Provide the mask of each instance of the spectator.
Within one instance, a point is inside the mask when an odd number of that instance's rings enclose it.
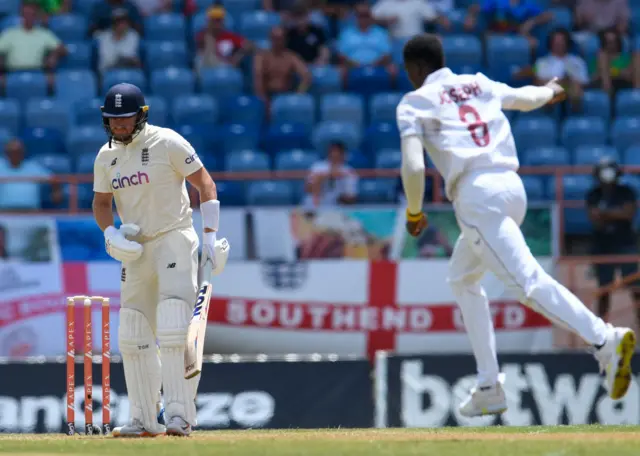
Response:
[[[614,27],[599,33],[600,43],[600,49],[596,57],[590,63],[591,74],[592,74],[603,90],[611,94],[621,89],[627,89],[635,86],[638,87],[637,81],[638,77],[638,67],[637,56],[632,56],[632,54],[624,49],[622,36]]]
[[[256,95],[267,103],[273,95],[294,90],[294,78],[297,74],[300,81],[298,86],[295,90],[299,93],[303,93],[307,91],[311,83],[311,75],[306,65],[301,58],[286,48],[286,39],[284,29],[280,27],[275,27],[270,31],[271,49],[257,54],[254,61],[254,86]]]
[[[578,0],[575,16],[575,27],[577,30],[597,33],[607,29],[615,28],[620,34],[625,35],[628,33],[630,17],[630,10],[628,0]]]
[[[112,28],[107,30],[96,32],[96,40],[98,44],[98,67],[101,73],[113,68],[134,67],[141,67],[141,62],[138,53],[139,51],[140,37],[137,31],[132,28],[126,9],[117,9],[113,11]]]
[[[587,198],[588,214],[594,228],[593,234],[592,255],[638,255],[639,251],[637,243],[637,234],[633,226],[637,203],[637,196],[632,188],[620,182],[622,173],[615,161],[608,159],[603,159],[594,169],[594,173],[597,183],[588,193]],[[620,271],[623,277],[638,272],[638,263],[633,263],[605,264],[596,264],[595,268],[599,288],[608,285],[613,282],[616,271]],[[610,307],[610,297],[608,293],[599,298],[598,311],[600,316],[604,318],[608,314]],[[636,303],[640,303],[640,291],[635,282],[634,297]],[[640,324],[640,309],[637,318]]]
[[[20,71],[39,70],[52,71],[56,69],[59,58],[66,54],[66,49],[59,39],[49,30],[36,25],[38,19],[39,9],[37,5],[25,2],[22,7],[22,24],[4,30],[0,36],[0,53],[2,57],[0,65],[3,71]]]
[[[89,32],[92,37],[97,31],[109,29],[112,24],[113,11],[119,9],[126,9],[133,28],[142,36],[143,30],[142,17],[136,5],[128,0],[102,0],[94,4],[91,15]]]
[[[41,208],[41,202],[40,183],[29,181],[10,182],[0,183],[0,208],[7,210],[36,210]],[[49,177],[51,173],[36,162],[25,158],[24,146],[20,140],[15,139],[6,144],[5,150],[6,159],[0,159],[0,177],[6,178],[25,177]],[[62,189],[60,185],[52,185],[52,191],[51,200],[55,203],[61,203],[63,198]]]
[[[535,27],[543,25],[551,21],[554,18],[550,12],[544,12],[534,0],[484,0],[480,3],[469,6],[464,26],[469,31],[473,31],[476,27],[479,18],[481,15],[487,25],[487,29],[489,33],[498,34],[519,34],[527,38],[531,45],[532,49],[537,48],[538,43],[532,34]]]
[[[208,9],[207,14],[208,20],[206,29],[199,32],[196,36],[196,44],[198,49],[197,64],[198,69],[223,65],[239,66],[243,58],[249,53],[253,51],[253,45],[251,42],[240,35],[225,29],[224,24],[226,13],[224,8],[220,6],[215,6]]]
[[[583,58],[576,54],[570,52],[571,48],[575,47],[570,34],[566,29],[556,29],[549,34],[548,41],[549,54],[536,60],[534,67],[534,71],[535,83],[542,86],[554,78],[558,78],[561,85],[565,88],[572,107],[579,111],[584,92],[584,88],[590,83],[589,78],[587,65]]]
[[[32,1],[40,8],[40,19],[43,24],[48,24],[48,16],[59,14],[70,13],[72,4],[71,0],[36,0]]]
[[[375,19],[382,26],[387,27],[392,37],[398,39],[407,39],[415,35],[422,34],[425,30],[425,24],[438,22],[445,30],[449,30],[451,26],[450,22],[445,16],[441,15],[435,7],[431,3],[426,0],[379,0],[375,5],[372,12]]]
[[[367,3],[359,3],[355,8],[357,26],[347,28],[341,33],[338,39],[338,47],[343,74],[345,78],[349,70],[358,67],[365,66],[384,67],[394,77],[397,72],[391,58],[391,40],[386,30],[374,24],[370,8]]]
[[[350,166],[345,163],[346,159],[346,152],[344,144],[339,142],[335,142],[329,146],[326,160],[323,160],[312,165],[305,187],[306,195],[304,202],[305,207],[310,210],[319,206],[333,206],[339,204],[352,204],[356,202],[358,181],[358,177]]]
[[[291,16],[290,25],[287,30],[287,42],[288,48],[299,56],[302,60],[308,64],[319,65],[328,65],[330,57],[330,52],[327,46],[325,34],[322,28],[311,23],[308,9],[305,3],[299,3],[291,12]]]

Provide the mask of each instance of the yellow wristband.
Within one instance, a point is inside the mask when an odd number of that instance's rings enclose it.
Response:
[[[412,222],[416,222],[420,220],[423,216],[422,212],[420,212],[417,214],[411,214],[407,208],[406,213],[406,217],[407,221]]]

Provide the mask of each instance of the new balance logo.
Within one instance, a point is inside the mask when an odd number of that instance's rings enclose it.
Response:
[[[126,268],[123,267],[121,271],[121,282],[125,282],[126,280]]]
[[[176,267],[176,263],[169,263],[167,267],[168,269],[172,269]]]
[[[115,97],[115,107],[117,108],[121,108],[122,106],[122,94],[116,94]]]

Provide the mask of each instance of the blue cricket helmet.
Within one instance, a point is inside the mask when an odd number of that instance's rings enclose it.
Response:
[[[143,93],[137,86],[127,83],[120,83],[111,87],[106,94],[104,104],[101,108],[102,114],[103,125],[111,143],[114,136],[111,130],[109,123],[109,118],[123,118],[137,116],[135,127],[132,134],[132,138],[136,136],[145,126],[148,120],[148,110]]]

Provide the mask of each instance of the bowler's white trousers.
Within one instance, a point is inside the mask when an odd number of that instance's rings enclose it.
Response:
[[[461,234],[457,241],[450,261],[449,282],[461,310],[477,364],[479,386],[488,386],[497,383],[499,371],[496,352],[494,330],[486,292],[479,283],[485,271],[491,271],[523,304],[544,315],[553,322],[575,333],[592,345],[604,344],[607,328],[605,322],[596,316],[574,295],[550,276],[535,259],[527,245],[519,227],[525,217],[527,202],[525,190],[520,177],[513,170],[476,170],[462,176],[455,187],[454,207]]]

